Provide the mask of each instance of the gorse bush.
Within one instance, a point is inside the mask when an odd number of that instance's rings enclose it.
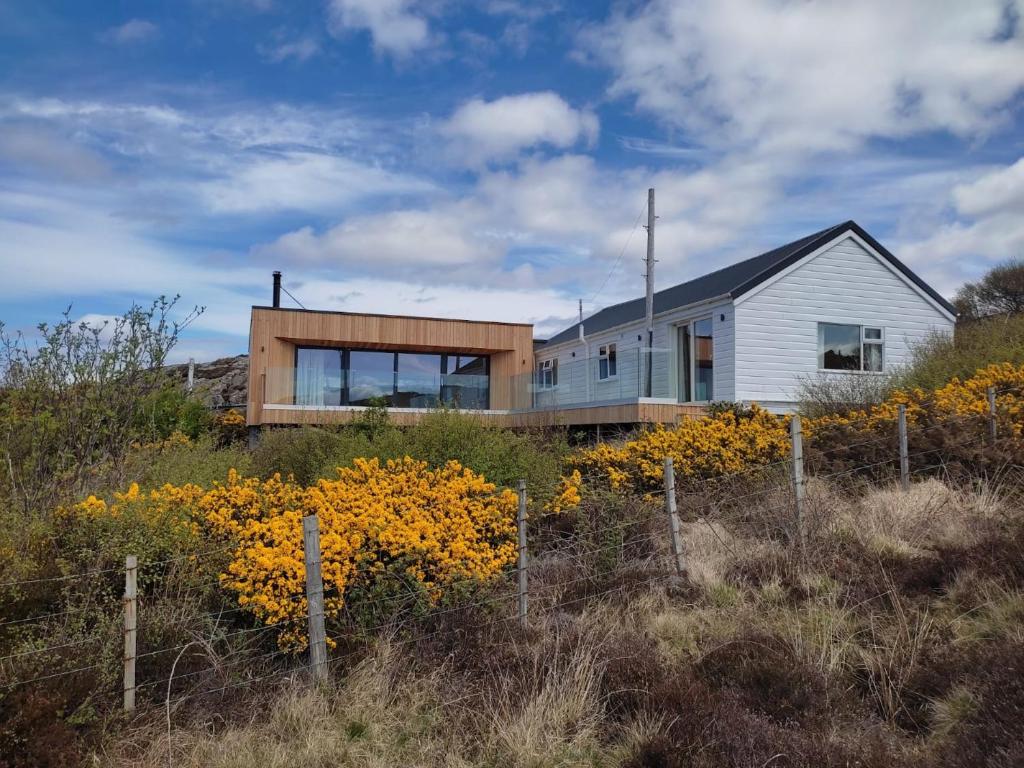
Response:
[[[302,517],[316,515],[320,524],[321,562],[328,617],[336,617],[364,592],[378,599],[386,592],[413,593],[430,605],[443,599],[449,589],[464,583],[486,583],[517,558],[516,521],[517,496],[510,490],[502,490],[454,460],[437,469],[408,457],[395,461],[357,459],[351,468],[339,468],[336,479],[305,486],[276,476],[267,480],[243,478],[231,470],[227,482],[206,490],[193,484],[178,487],[169,485],[143,493],[136,484],[109,503],[92,495],[69,510],[83,539],[109,543],[112,537],[124,539],[124,550],[129,543],[148,559],[159,560],[166,551],[194,552],[199,539],[229,542],[234,551],[221,576],[222,585],[237,595],[238,603],[267,625],[282,625],[280,646],[298,651],[306,645],[305,628],[300,620],[306,616]]]
[[[618,446],[606,443],[579,452],[570,459],[570,464],[588,478],[604,478],[614,490],[645,491],[660,488],[663,478],[665,457],[672,457],[677,480],[682,483],[741,471],[751,466],[773,463],[785,457],[789,451],[788,434],[784,421],[754,405],[748,417],[738,416],[734,410],[723,410],[712,416],[686,421],[671,429],[657,426]]]

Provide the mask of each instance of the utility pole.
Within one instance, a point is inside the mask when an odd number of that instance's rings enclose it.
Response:
[[[646,314],[647,336],[646,365],[646,380],[643,390],[646,397],[652,397],[652,379],[653,367],[652,363],[654,323],[654,270],[655,260],[654,256],[655,214],[655,188],[648,188],[648,211],[646,268],[645,280],[646,284]]]

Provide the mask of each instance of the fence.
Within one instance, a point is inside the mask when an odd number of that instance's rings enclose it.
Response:
[[[133,711],[139,692],[162,691],[169,707],[175,685],[190,685],[199,678],[227,680],[222,686],[179,689],[175,702],[306,671],[318,682],[327,679],[329,667],[344,663],[360,652],[329,654],[329,643],[343,647],[356,635],[372,638],[387,629],[397,645],[416,644],[443,635],[514,626],[530,632],[535,617],[566,610],[571,606],[658,584],[667,584],[686,573],[686,558],[679,507],[682,498],[687,519],[706,520],[718,509],[741,506],[757,495],[763,500],[773,491],[786,498],[768,509],[790,515],[794,531],[790,544],[802,551],[808,535],[806,509],[808,479],[832,480],[889,466],[897,470],[899,488],[909,492],[914,476],[934,472],[957,449],[984,443],[994,446],[1001,437],[995,390],[989,390],[987,414],[956,417],[911,429],[904,406],[899,408],[894,434],[828,449],[836,451],[868,446],[895,447],[885,459],[829,473],[807,472],[800,417],[791,419],[789,458],[694,483],[689,490],[677,488],[677,473],[671,457],[664,460],[662,487],[645,491],[642,501],[616,521],[560,533],[557,513],[545,513],[529,518],[526,482],[518,482],[516,566],[495,583],[484,585],[471,578],[445,586],[466,588],[468,599],[435,606],[423,616],[411,616],[401,610],[411,598],[402,592],[373,602],[374,613],[384,619],[351,628],[352,634],[328,634],[321,566],[319,521],[312,515],[303,519],[305,589],[286,598],[305,602],[305,615],[268,625],[246,626],[140,653],[139,641],[144,638],[146,605],[140,605],[139,570],[189,563],[234,549],[230,546],[144,564],[130,554],[124,565],[122,687],[124,711]],[[309,641],[307,660],[272,667],[291,652],[281,649],[238,652],[239,658],[219,657],[207,667],[176,673],[179,662],[189,649],[202,649],[214,659],[213,645],[263,639],[298,621],[306,623]],[[58,651],[85,649],[101,640],[89,637],[54,645],[35,647],[0,657],[0,670],[37,656],[44,658]],[[612,586],[602,583],[598,568],[584,566],[610,556],[619,565],[628,557],[637,578]],[[0,684],[5,690],[105,668],[104,660],[95,661]],[[919,451],[909,451],[909,438],[952,426],[962,427],[959,440]],[[39,583],[111,577],[122,569],[110,568],[83,573],[2,583],[1,588],[16,588]],[[87,607],[70,607],[65,610],[0,622],[0,629],[42,624],[91,610]],[[146,674],[148,663],[156,657],[173,657],[169,675],[154,678]],[[230,605],[207,615],[218,625],[226,617],[246,613],[244,606]],[[721,493],[728,484],[748,480],[761,484],[753,491]],[[550,563],[570,564],[568,578],[557,578],[559,570]],[[467,614],[483,613],[483,620],[466,623]],[[445,626],[446,619],[458,615],[456,626]],[[713,502],[707,501],[709,488],[717,489]]]

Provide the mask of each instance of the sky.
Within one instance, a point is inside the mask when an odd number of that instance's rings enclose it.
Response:
[[[70,305],[72,317],[94,322],[161,295],[181,295],[179,308],[206,307],[184,334],[174,356],[204,360],[246,351],[250,306],[270,304],[271,270],[283,271],[287,305],[318,309],[532,322],[540,339],[575,321],[580,298],[586,314],[642,294],[646,189],[657,189],[656,287],[665,287],[853,218],[947,297],[998,262],[1024,253],[1024,0],[861,0],[857,1],[689,0],[614,3],[549,0],[67,0],[0,0],[0,318],[10,332],[57,319]]]

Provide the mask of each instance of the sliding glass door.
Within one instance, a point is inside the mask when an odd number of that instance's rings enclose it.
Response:
[[[704,318],[677,326],[677,392],[679,402],[711,402],[714,397],[713,374],[713,324],[711,318]]]

